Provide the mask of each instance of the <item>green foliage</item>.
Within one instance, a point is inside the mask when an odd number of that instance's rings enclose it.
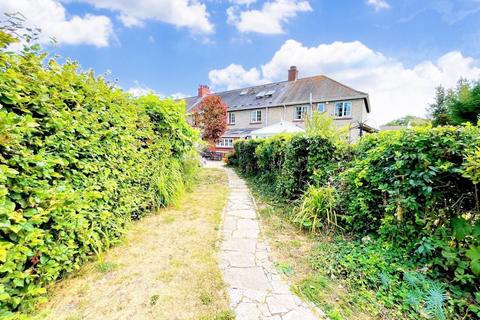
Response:
[[[318,185],[327,182],[331,172],[337,168],[337,162],[333,159],[341,154],[337,151],[333,143],[323,136],[301,134],[290,136],[280,135],[265,139],[243,140],[237,141],[234,146],[235,153],[228,158],[228,163],[236,165],[244,174],[257,174],[262,181],[267,182],[275,191],[284,196],[286,200],[299,198],[309,184]]]
[[[449,114],[452,124],[462,124],[467,122],[475,124],[479,121],[480,109],[480,81],[475,83],[465,83],[464,85],[460,86],[456,93],[450,101],[449,104]]]
[[[375,299],[391,309],[391,314],[403,314],[404,318],[415,319],[428,317],[434,319],[445,319],[447,311],[452,312],[451,306],[454,302],[448,297],[444,286],[430,279],[423,273],[415,270],[416,263],[410,258],[407,251],[401,250],[377,240],[347,241],[343,237],[339,237],[330,242],[323,243],[317,247],[310,258],[312,267],[319,273],[316,277],[333,277],[343,279],[351,286],[352,290],[366,295],[367,290],[375,290]]]
[[[448,104],[454,93],[453,90],[447,90],[441,86],[440,86],[435,89],[435,102],[428,107],[429,114],[432,119],[432,126],[440,126],[447,125],[451,123],[449,115],[449,109]]]
[[[422,118],[411,115],[408,115],[403,117],[389,122],[384,125],[391,126],[422,126],[429,125],[431,122],[427,119]],[[439,90],[438,87],[437,90]]]
[[[339,128],[335,125],[334,120],[330,115],[324,112],[320,112],[314,111],[311,117],[306,117],[305,127],[307,135],[314,136],[318,136],[327,139],[338,146],[347,144],[346,138],[348,135],[348,125],[343,128]]]
[[[349,163],[349,168],[343,173],[341,178],[345,192],[345,220],[347,227],[355,231],[377,230],[387,238],[392,239],[398,235],[402,237],[420,236],[424,234],[430,234],[458,215],[475,208],[474,194],[475,188],[470,180],[462,176],[462,170],[467,148],[473,148],[480,144],[480,136],[478,128],[474,127],[457,128],[453,127],[433,128],[425,127],[401,131],[382,133],[365,137],[356,148],[356,158]]]
[[[316,187],[310,186],[303,196],[300,205],[293,218],[293,221],[309,231],[315,231],[319,229],[332,228],[339,226],[336,212],[336,197],[335,190],[331,187]]]
[[[464,79],[460,79],[457,84],[456,88],[446,90],[442,87],[438,87],[436,90],[435,103],[431,105],[429,109],[432,119],[432,123],[434,126],[445,125],[460,125],[468,122],[475,125],[479,120],[480,110],[480,82],[470,82]]]
[[[184,105],[169,100],[163,101],[152,95],[134,99],[92,72],[80,72],[78,64],[70,61],[62,65],[53,60],[45,60],[46,54],[38,52],[35,47],[25,49],[20,53],[0,52],[0,171],[0,317],[14,311],[28,309],[45,291],[45,285],[78,268],[86,261],[118,241],[128,221],[139,218],[155,209],[172,203],[185,186],[186,176],[194,173],[191,157],[192,146],[196,140],[196,134],[185,122]]]

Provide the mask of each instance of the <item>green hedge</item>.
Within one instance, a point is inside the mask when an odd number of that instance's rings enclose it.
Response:
[[[234,147],[235,152],[227,158],[228,163],[237,167],[246,174],[252,174],[269,183],[272,191],[277,193],[288,199],[296,199],[301,196],[303,192],[309,184],[319,184],[326,183],[330,174],[337,166],[337,160],[340,154],[334,144],[329,140],[323,137],[314,135],[303,135],[285,136],[281,135],[266,139],[260,139],[240,140],[235,142]]]
[[[91,72],[80,72],[77,64],[70,61],[61,66],[54,60],[45,60],[46,55],[31,48],[19,53],[0,52],[0,318],[12,311],[28,309],[37,298],[45,293],[45,285],[78,268],[92,256],[106,249],[120,238],[127,222],[173,202],[185,186],[195,164],[191,157],[196,134],[185,121],[184,105],[168,100],[162,101],[153,95],[135,99]]]
[[[480,132],[478,127],[469,126],[467,127],[441,127],[432,129],[428,127],[402,131],[386,132],[368,136],[356,148],[355,157],[341,177],[344,184],[345,199],[347,218],[346,225],[355,231],[363,231],[376,230],[385,237],[393,239],[397,235],[404,237],[429,235],[443,225],[448,224],[457,216],[478,210],[475,200],[475,187],[471,179],[464,176],[465,159],[475,147],[480,145]],[[395,232],[391,232],[390,227],[395,228]]]

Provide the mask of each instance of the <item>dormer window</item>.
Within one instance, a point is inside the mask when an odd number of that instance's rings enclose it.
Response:
[[[260,91],[256,96],[257,99],[263,98],[265,95],[265,91]]]
[[[270,90],[265,93],[265,97],[272,97],[275,92],[275,90]]]

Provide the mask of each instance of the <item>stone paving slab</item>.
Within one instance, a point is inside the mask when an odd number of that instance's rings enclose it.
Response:
[[[237,176],[233,170],[227,168],[229,183],[229,195],[223,217],[223,238],[220,250],[220,257],[219,262],[227,288],[230,300],[230,306],[235,313],[237,320],[313,320],[327,318],[323,312],[312,304],[301,300],[291,292],[287,284],[278,273],[271,259],[269,245],[261,238],[259,222],[256,213],[255,206],[247,186],[243,180]]]

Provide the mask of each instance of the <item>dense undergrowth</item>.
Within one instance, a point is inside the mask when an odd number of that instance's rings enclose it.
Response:
[[[111,246],[120,238],[127,222],[137,219],[157,208],[172,204],[191,180],[198,164],[193,146],[198,136],[185,121],[184,104],[161,99],[151,95],[135,99],[101,77],[82,71],[77,63],[70,61],[60,65],[55,59],[48,59],[36,44],[17,52],[9,52],[4,46],[15,39],[0,32],[0,84],[0,316],[6,316],[12,312],[28,310],[45,292],[45,285],[78,268],[87,260]]]
[[[393,132],[385,132],[367,136],[356,145],[349,147],[320,133],[289,136],[280,136],[267,139],[240,141],[235,144],[235,153],[228,157],[228,162],[238,168],[244,175],[252,177],[279,203],[295,201],[296,207],[291,219],[307,230],[331,234],[330,241],[321,241],[311,256],[312,267],[325,276],[345,279],[353,289],[374,290],[376,299],[390,310],[389,314],[400,314],[413,319],[420,317],[443,319],[447,318],[476,319],[480,316],[480,228],[477,184],[479,180],[478,161],[480,141],[480,129],[475,126],[458,127],[425,127]]]

